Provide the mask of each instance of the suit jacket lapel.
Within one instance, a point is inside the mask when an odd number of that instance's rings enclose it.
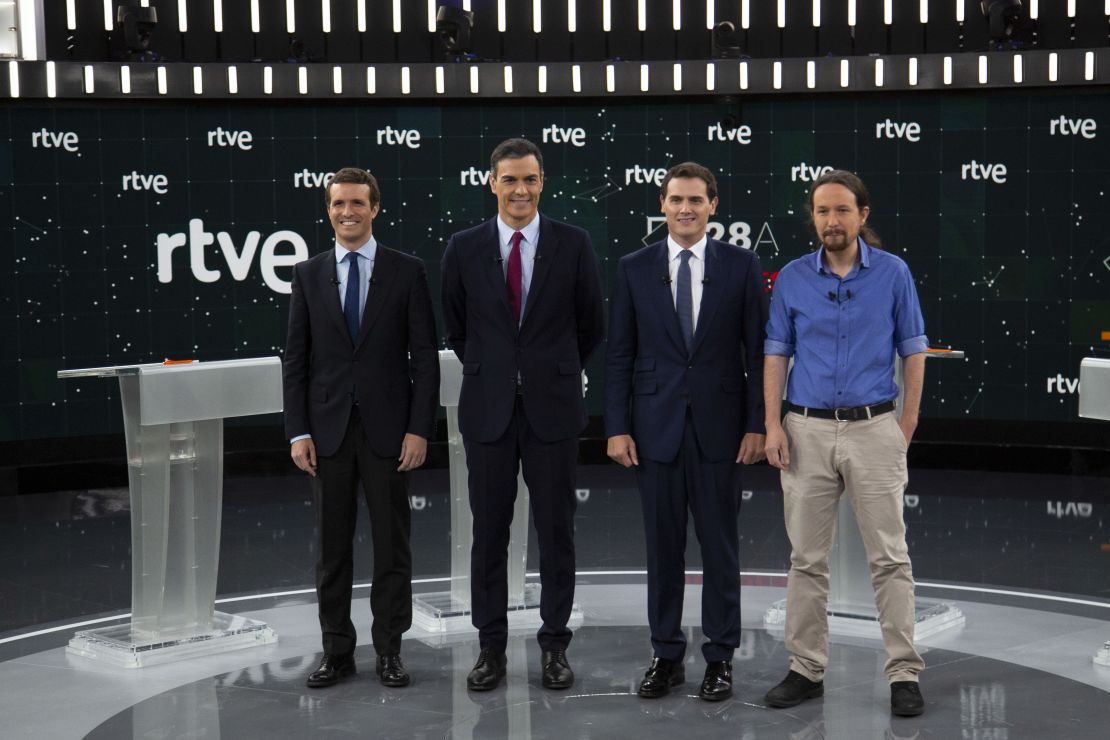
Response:
[[[317,287],[324,299],[325,312],[331,317],[338,331],[349,338],[349,334],[346,322],[342,312],[342,305],[339,297],[337,267],[333,246],[327,253],[328,257],[321,261],[315,280]]]
[[[653,296],[663,325],[667,333],[676,346],[685,355],[686,349],[674,304],[674,299],[669,277],[668,243],[664,240],[658,244],[656,252],[651,261],[647,281],[650,292]]]
[[[550,271],[559,243],[551,223],[547,218],[540,216],[540,222],[539,237],[536,254],[533,264],[532,276],[521,322],[522,327],[533,311],[540,297],[542,288]]]
[[[371,283],[361,319],[358,340],[353,344],[356,351],[366,339],[373,324],[379,315],[392,288],[397,267],[391,255],[383,249],[379,241],[374,264]]]
[[[692,354],[696,352],[707,333],[721,301],[723,291],[726,287],[721,263],[720,244],[712,239],[708,239],[705,252],[704,278],[702,285],[702,294],[697,326],[694,334]]]
[[[512,326],[513,322],[510,313],[503,260],[501,256],[500,238],[495,217],[489,220],[483,231],[478,251],[481,265],[479,269],[485,273],[490,292],[500,304],[507,322]],[[516,325],[511,328],[516,331]]]

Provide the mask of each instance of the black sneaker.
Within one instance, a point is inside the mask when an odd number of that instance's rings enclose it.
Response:
[[[917,716],[922,714],[924,710],[924,700],[917,681],[899,681],[890,683],[891,695],[891,711],[894,716]]]
[[[785,679],[767,693],[764,699],[766,704],[771,707],[780,708],[793,707],[808,699],[823,696],[823,682],[813,682],[795,671],[790,671]]]

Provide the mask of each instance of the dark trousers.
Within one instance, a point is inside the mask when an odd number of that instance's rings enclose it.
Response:
[[[358,507],[358,489],[360,482],[369,511],[373,549],[373,578],[370,600],[373,618],[371,634],[376,652],[380,655],[399,654],[402,635],[411,626],[412,610],[410,523],[407,474],[396,471],[398,459],[377,457],[370,449],[356,411],[352,413],[343,441],[334,456],[318,457],[318,474],[313,480],[319,538],[319,552],[316,567],[316,583],[324,653],[343,656],[353,652],[356,645],[356,632],[350,617],[353,576],[353,545]]]
[[[702,628],[707,641],[702,648],[705,661],[731,660],[740,638],[740,580],[738,559],[739,465],[732,461],[711,462],[704,459],[698,446],[692,423],[688,417],[681,448],[675,460],[666,463],[641,458],[637,478],[641,495],[646,535],[648,586],[648,617],[654,656],[678,662],[685,655],[686,641],[681,625],[685,579],[685,558],[688,507],[692,515],[703,561]]]
[[[480,648],[503,652],[507,642],[507,553],[517,487],[518,469],[522,469],[528,490],[540,559],[541,598],[540,613],[543,623],[537,635],[542,650],[566,649],[572,635],[567,626],[573,603],[575,576],[574,528],[577,438],[546,443],[535,436],[524,414],[522,400],[518,397],[512,418],[505,434],[495,442],[485,443],[464,439],[467,458],[470,505],[473,517],[473,541],[471,553],[471,584],[472,622],[479,632]]]

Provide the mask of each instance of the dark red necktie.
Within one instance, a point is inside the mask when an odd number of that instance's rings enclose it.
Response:
[[[522,232],[516,231],[512,235],[506,275],[506,281],[510,311],[512,318],[519,324],[521,312],[522,282],[522,268],[520,244],[522,240]]]

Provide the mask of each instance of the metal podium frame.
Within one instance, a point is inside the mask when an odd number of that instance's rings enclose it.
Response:
[[[1098,358],[1088,357],[1082,359],[1080,367],[1079,405],[1078,415],[1083,418],[1110,421],[1110,358]],[[1106,641],[1095,653],[1092,660],[1095,664],[1110,667],[1110,641]]]
[[[126,442],[131,514],[132,606],[129,623],[77,632],[67,646],[67,653],[123,667],[140,667],[182,658],[275,642],[278,636],[263,622],[215,611],[222,505],[224,418],[282,411],[281,361],[278,357],[208,362],[162,363],[58,371],[58,378],[118,377]]]
[[[834,542],[829,552],[830,584],[826,611],[830,633],[880,639],[881,633],[865,549],[851,505],[843,495],[839,503]],[[964,615],[953,603],[943,601],[915,598],[915,639],[920,639],[966,623]],[[764,628],[781,630],[785,625],[786,599],[774,602],[764,615]],[[965,353],[960,350],[926,351],[926,359],[964,359]],[[895,372],[899,393],[896,403],[896,413],[901,414],[903,389],[901,363],[895,360]]]
[[[446,409],[451,510],[451,578],[449,591],[416,594],[413,598],[413,624],[428,633],[444,635],[471,630],[470,593],[470,561],[473,538],[472,517],[469,500],[466,454],[458,422],[458,407],[462,384],[462,364],[452,350],[440,350],[439,357],[441,379],[440,402]],[[518,473],[518,486],[511,527],[508,560],[508,620],[510,629],[522,627],[539,627],[542,623],[539,613],[540,585],[525,583],[526,572],[529,514],[529,494],[522,475]],[[581,608],[574,603],[569,624],[574,627],[582,622]]]

